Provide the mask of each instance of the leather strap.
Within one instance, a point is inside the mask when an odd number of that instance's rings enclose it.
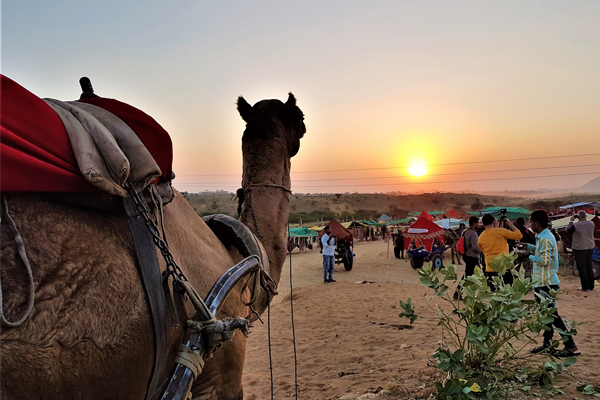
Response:
[[[124,197],[123,202],[137,255],[141,279],[146,293],[152,319],[155,337],[155,356],[153,368],[145,399],[150,400],[157,399],[161,394],[161,390],[166,381],[162,379],[161,361],[165,360],[167,356],[167,322],[163,283],[158,260],[156,247],[143,217],[138,210],[134,201],[131,197]]]

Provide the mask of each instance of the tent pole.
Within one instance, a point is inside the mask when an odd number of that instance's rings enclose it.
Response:
[[[387,253],[386,258],[389,258],[389,241],[388,239],[387,248]]]

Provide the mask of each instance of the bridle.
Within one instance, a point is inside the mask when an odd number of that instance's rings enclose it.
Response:
[[[241,209],[241,204],[246,200],[251,212],[252,217],[256,231],[258,239],[262,242],[262,237],[260,233],[254,210],[252,204],[250,194],[252,188],[257,187],[272,187],[276,188],[281,189],[291,194],[293,190],[283,185],[274,184],[270,183],[259,183],[247,185],[244,185],[243,180],[241,185],[242,195],[239,199],[240,203],[238,208]]]
[[[260,183],[256,184],[253,184],[244,186],[242,183],[242,190],[247,191],[251,188],[254,187],[270,187],[279,188],[291,194],[292,190],[284,185],[280,185],[268,183]]]

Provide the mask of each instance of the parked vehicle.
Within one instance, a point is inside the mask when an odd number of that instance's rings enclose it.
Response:
[[[343,264],[346,271],[351,271],[353,266],[354,257],[353,248],[353,243],[340,239],[337,243],[335,254],[335,262],[338,264]]]
[[[412,268],[415,269],[421,268],[425,262],[432,262],[433,267],[439,269],[443,267],[444,252],[448,249],[448,246],[442,245],[435,245],[435,243],[432,247],[432,251],[430,252],[422,246],[418,247],[411,246],[407,252],[407,254],[410,258],[410,263]]]
[[[418,219],[412,224],[404,235],[405,239],[405,244],[412,268],[415,269],[421,268],[425,262],[432,262],[433,266],[438,269],[443,267],[444,251],[449,248],[445,243],[445,230],[434,223],[431,216],[425,212],[422,212]]]

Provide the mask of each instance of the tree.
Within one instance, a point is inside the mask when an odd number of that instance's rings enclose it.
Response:
[[[478,210],[480,210],[482,208],[482,204],[479,198],[475,198],[475,201],[471,204],[471,208],[473,211]]]

